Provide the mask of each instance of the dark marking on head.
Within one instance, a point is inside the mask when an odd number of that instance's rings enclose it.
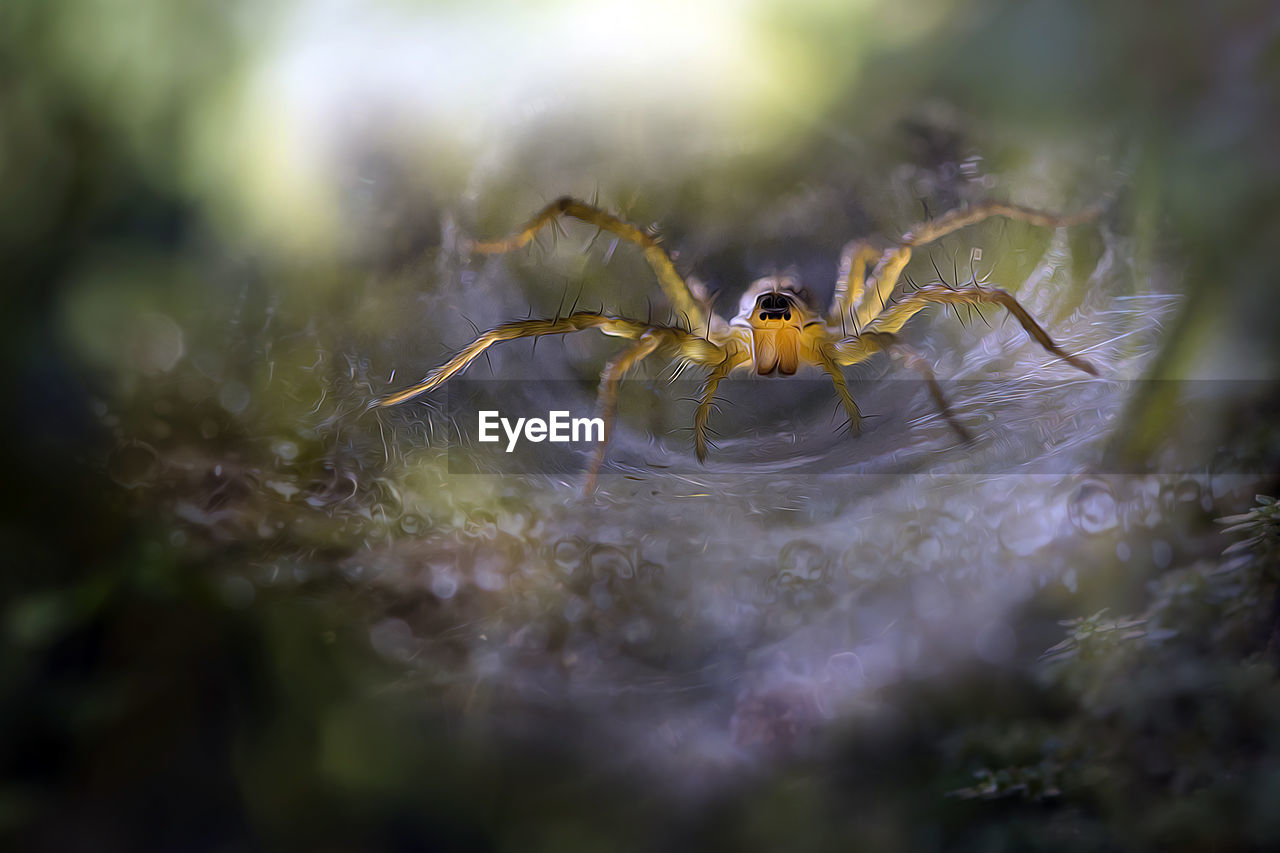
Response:
[[[757,306],[760,311],[759,320],[779,320],[790,321],[792,317],[793,300],[790,296],[775,291],[762,294],[757,301]]]

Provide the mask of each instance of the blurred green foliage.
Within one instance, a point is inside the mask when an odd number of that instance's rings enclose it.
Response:
[[[528,736],[448,670],[425,684],[371,646],[368,626],[397,606],[338,570],[368,542],[410,542],[421,527],[450,529],[465,541],[506,542],[531,524],[485,481],[446,490],[427,466],[393,478],[394,454],[370,423],[349,418],[372,390],[371,365],[340,353],[394,353],[382,325],[405,306],[419,283],[402,266],[441,225],[429,210],[363,259],[277,246],[235,220],[240,145],[222,142],[217,121],[279,15],[272,3],[6,0],[0,7],[0,243],[4,264],[0,386],[11,406],[0,427],[5,482],[0,527],[0,829],[11,849],[336,850],[512,849],[1261,850],[1280,844],[1280,688],[1277,681],[1277,513],[1272,499],[1229,521],[1239,546],[1154,575],[1133,615],[1077,617],[1043,661],[1020,670],[980,668],[884,691],[885,715],[825,735],[818,754],[743,770],[741,781],[694,808],[639,775],[603,768],[570,714]],[[991,2],[845,11],[837,3],[776,12],[766,28],[808,71],[793,136],[724,167],[719,197],[693,182],[674,191],[713,223],[844,154],[844,138],[865,134],[871,162],[948,162],[956,128],[918,117],[939,103],[964,131],[991,140],[994,159],[1016,167],[1025,149],[1098,135],[1131,167],[1139,251],[1166,253],[1185,272],[1187,297],[1154,374],[1277,376],[1275,265],[1280,36],[1268,4]],[[1176,400],[1136,399],[1121,453],[1142,455],[1176,420]],[[1201,415],[1226,443],[1243,433],[1256,400]],[[349,286],[374,268],[404,280],[375,293]],[[268,562],[292,577],[279,587],[253,582]],[[753,171],[759,180],[742,190],[732,178]]]

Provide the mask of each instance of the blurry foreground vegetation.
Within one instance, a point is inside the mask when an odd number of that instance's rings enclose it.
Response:
[[[441,227],[434,209],[401,211],[409,237],[368,258],[327,247],[279,246],[235,218],[236,144],[219,145],[218,121],[277,11],[250,4],[9,0],[0,9],[0,244],[3,255],[3,515],[0,519],[0,835],[22,850],[825,849],[1263,850],[1280,844],[1279,520],[1272,499],[1233,508],[1230,533],[1208,534],[1203,516],[1184,519],[1207,542],[1202,553],[1138,578],[1138,593],[1072,613],[1039,662],[1018,667],[980,667],[884,691],[875,723],[834,727],[806,757],[743,767],[740,780],[705,800],[683,801],[646,778],[603,767],[570,716],[514,727],[448,671],[404,702],[404,668],[370,641],[369,624],[404,604],[360,583],[355,559],[368,542],[409,543],[430,525],[493,541],[511,518],[493,487],[411,483],[414,499],[390,520],[396,454],[369,423],[344,420],[374,381],[356,353],[377,351],[386,312],[346,286],[383,267],[400,268],[429,249]],[[779,41],[825,59],[821,109],[772,178],[783,183],[833,134],[868,134],[883,149],[909,139],[903,159],[929,160],[929,131],[900,130],[915,103],[943,103],[975,128],[1013,128],[1024,138],[1106,136],[1133,161],[1130,203],[1185,277],[1186,296],[1153,375],[1277,377],[1275,175],[1280,166],[1280,31],[1268,3],[1101,4],[967,2],[912,38],[854,30],[835,7],[807,6],[772,23]],[[1273,434],[1250,399],[1206,415],[1220,442],[1274,460]],[[1169,400],[1137,399],[1121,452],[1142,455],[1179,413]]]

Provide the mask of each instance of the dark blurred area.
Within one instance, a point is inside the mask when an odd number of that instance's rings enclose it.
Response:
[[[368,103],[335,120],[352,131],[313,143],[335,166],[302,181],[284,106],[261,107],[248,83],[305,17],[306,3],[8,0],[0,10],[0,242],[3,259],[3,513],[0,517],[0,836],[12,850],[544,850],[647,849],[1266,850],[1280,845],[1280,514],[1253,493],[1275,494],[1280,158],[1280,12],[1274,4],[1002,2],[752,5],[751,26],[795,74],[761,82],[763,142],[647,119],[625,90],[597,112],[564,109],[469,131],[428,115],[417,137]],[[470,335],[420,324],[461,306],[486,312],[478,323],[554,308],[566,289],[647,277],[633,257],[585,268],[566,247],[554,275],[505,290],[455,254],[459,234],[498,234],[535,210],[541,193],[600,193],[641,223],[660,221],[682,267],[727,290],[779,268],[831,282],[842,242],[1020,186],[1019,177],[1069,206],[1109,196],[1106,231],[1072,230],[1069,257],[1088,275],[1108,249],[1124,255],[1125,289],[1175,294],[1138,379],[1259,379],[1190,412],[1164,382],[1141,383],[1104,442],[1114,458],[1177,469],[1175,434],[1258,465],[1229,483],[1103,484],[1160,509],[1159,534],[1134,521],[1157,510],[1123,510],[1095,536],[1065,536],[982,555],[998,584],[1053,557],[1070,564],[1071,591],[1036,580],[1012,609],[1018,654],[967,655],[932,676],[884,680],[839,714],[824,705],[841,656],[802,679],[753,686],[730,670],[802,629],[809,607],[836,621],[845,600],[867,608],[894,583],[887,566],[952,557],[922,545],[936,516],[913,516],[914,552],[825,557],[842,503],[762,507],[742,523],[788,532],[760,543],[781,573],[753,635],[687,615],[738,595],[732,579],[702,588],[696,532],[735,512],[691,503],[687,541],[645,526],[666,516],[623,486],[581,510],[565,484],[450,477],[426,410],[367,416],[368,402]],[[620,758],[597,732],[688,694],[703,704]],[[376,9],[445,20],[452,4],[389,2],[348,6],[353,22]],[[639,757],[651,750],[698,756],[687,777]],[[1074,531],[1097,505],[1089,485],[1071,487]],[[509,4],[492,3],[494,37],[511,38]],[[643,313],[646,293],[636,287],[622,307]],[[573,18],[578,6],[551,3],[545,14]],[[724,747],[697,745],[704,731],[721,731]],[[1056,320],[1088,300],[1068,294]],[[957,600],[972,578],[946,579]],[[595,602],[585,618],[564,602]]]

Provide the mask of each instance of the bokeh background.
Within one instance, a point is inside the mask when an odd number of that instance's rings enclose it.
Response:
[[[546,2],[9,0],[0,9],[0,234],[3,257],[3,516],[0,520],[0,832],[19,850],[1268,849],[1280,842],[1280,601],[1277,597],[1276,431],[1280,15],[1270,3],[862,2]],[[621,425],[597,493],[580,496],[582,458],[533,476],[451,474],[449,413],[442,394],[380,412],[368,403],[417,379],[481,328],[526,314],[551,315],[568,300],[642,318],[664,306],[638,253],[580,226],[507,258],[469,257],[464,241],[504,233],[564,193],[592,199],[659,233],[681,267],[716,293],[723,314],[754,277],[790,269],[825,298],[847,239],[891,239],[921,217],[990,198],[1068,211],[1105,199],[1096,222],[1054,231],[996,222],[955,235],[912,261],[911,282],[988,280],[1015,292],[1058,338],[1102,367],[1102,382],[1083,381],[994,312],[931,312],[909,327],[978,440],[961,444],[905,369],[884,361],[858,368],[864,412],[894,412],[855,437],[842,435],[821,383],[762,380],[727,386],[711,464],[690,464],[689,404],[657,363],[626,384]],[[617,344],[586,335],[498,348],[471,373],[535,404],[552,378],[589,409],[599,369]]]

